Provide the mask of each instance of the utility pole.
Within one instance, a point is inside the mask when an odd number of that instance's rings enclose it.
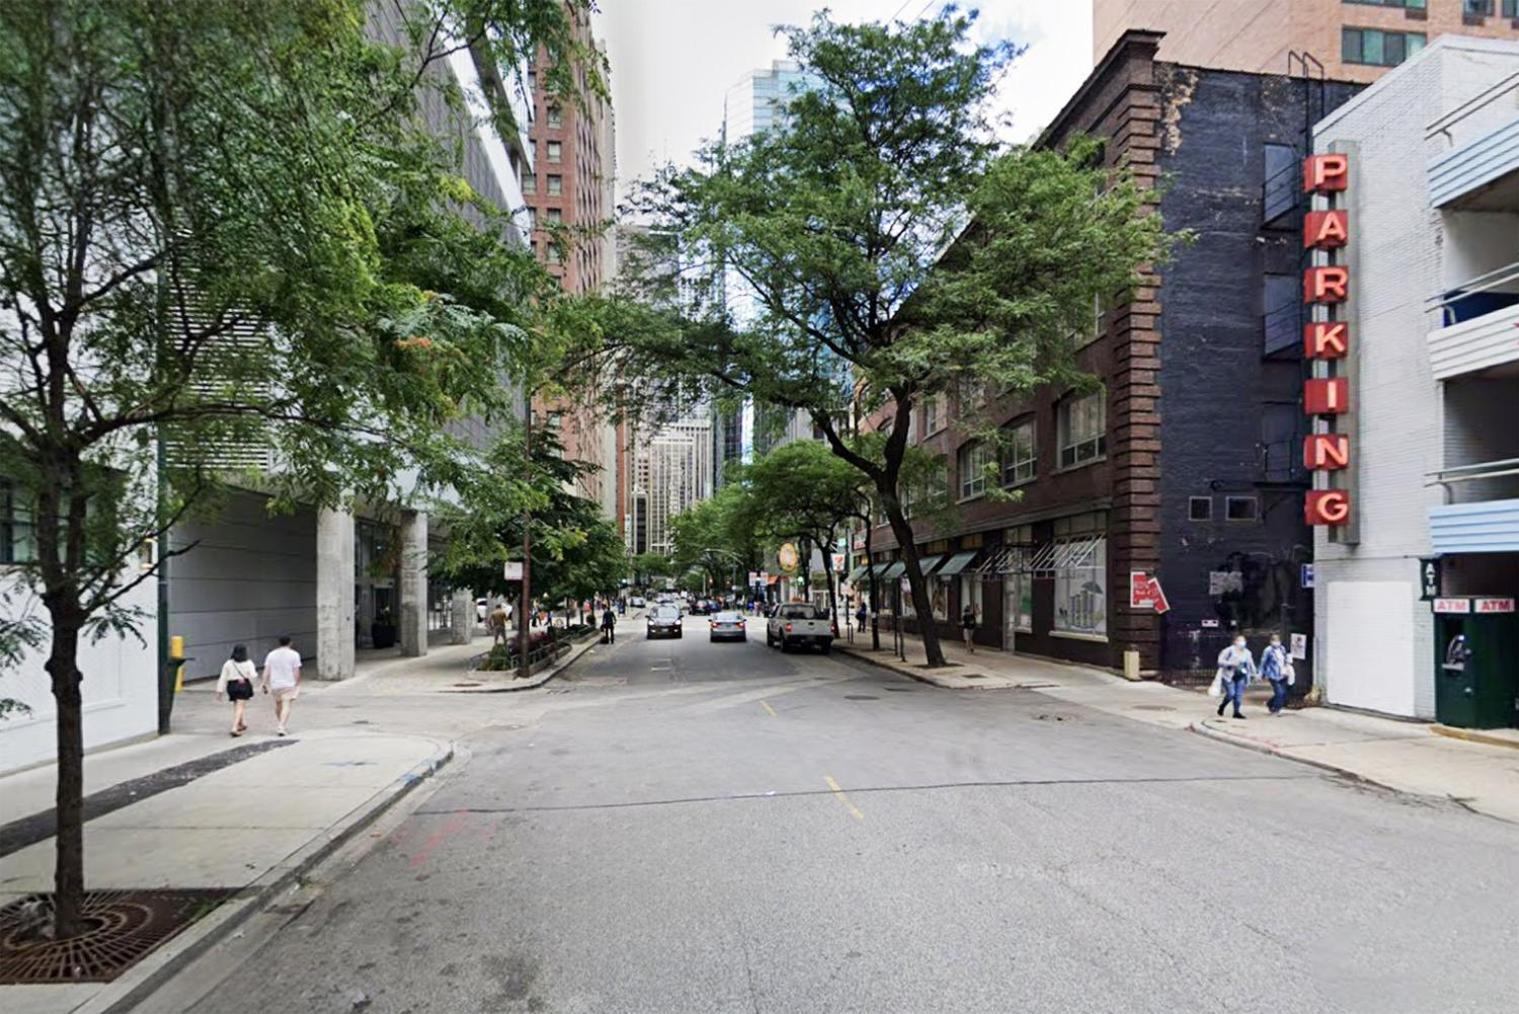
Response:
[[[531,557],[532,543],[531,530],[532,516],[530,506],[525,506],[524,513],[523,554],[519,623],[520,648],[519,661],[519,678],[527,679],[531,674],[531,665],[529,656],[530,638],[529,612],[531,607]],[[525,473],[530,485],[532,472],[531,447],[532,413],[531,392],[524,390],[524,443]]]

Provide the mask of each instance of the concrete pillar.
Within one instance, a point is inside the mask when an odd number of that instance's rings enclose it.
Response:
[[[403,656],[418,657],[428,654],[427,624],[427,513],[420,511],[405,511],[402,515],[400,526],[399,625],[398,636]]]
[[[355,524],[352,512],[322,508],[317,513],[317,666],[317,678],[325,680],[351,679],[355,671]]]
[[[469,589],[454,590],[451,600],[450,644],[459,645],[469,644],[473,639],[477,620],[475,602],[475,597]]]

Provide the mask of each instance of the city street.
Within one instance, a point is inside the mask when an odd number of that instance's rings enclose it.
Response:
[[[685,1011],[1504,1011],[1518,988],[1519,829],[1450,804],[1389,793],[1311,768],[1066,704],[1029,690],[948,692],[850,660],[768,650],[753,619],[748,643],[708,644],[704,618],[688,617],[681,640],[624,639],[585,658],[544,690],[459,700],[469,726],[452,765],[375,834],[372,850],[348,870],[315,875],[321,890],[268,940],[231,938],[213,956],[228,979],[191,1008],[201,1014],[248,1012]],[[401,718],[403,698],[370,697],[356,692],[316,697],[304,717],[314,723],[338,699],[381,725]]]

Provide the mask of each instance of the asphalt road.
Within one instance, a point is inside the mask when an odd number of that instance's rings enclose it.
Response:
[[[500,712],[462,742],[465,754],[416,810],[194,1009],[201,1014],[345,1012],[1029,1011],[1514,1012],[1519,996],[1519,829],[1445,804],[1386,793],[1292,763],[1060,704],[1033,691],[942,692],[836,656],[786,655],[766,648],[757,623],[748,644],[708,644],[702,619],[691,618],[683,640],[627,640],[576,665],[574,682],[459,705]]]

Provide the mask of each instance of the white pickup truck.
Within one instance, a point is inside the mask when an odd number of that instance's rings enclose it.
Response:
[[[825,655],[830,652],[835,633],[827,612],[809,603],[790,603],[778,606],[767,622],[766,635],[767,646],[779,646],[784,653],[795,647],[818,646]]]

